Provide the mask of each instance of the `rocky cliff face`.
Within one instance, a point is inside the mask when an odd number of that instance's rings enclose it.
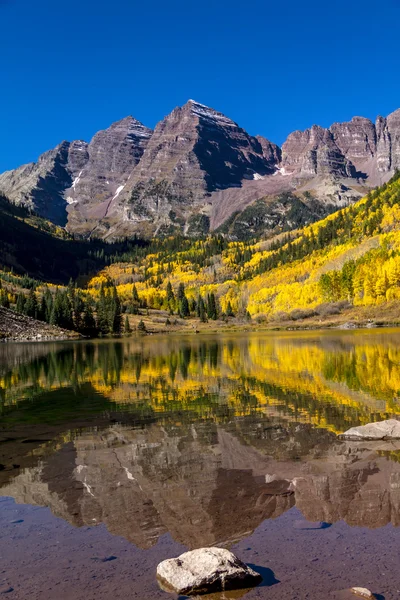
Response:
[[[330,131],[331,135],[342,155],[348,159],[354,166],[362,172],[363,164],[375,156],[377,145],[377,138],[375,126],[369,119],[358,117],[354,117],[350,122],[344,123],[336,123],[331,126]]]
[[[379,116],[375,124],[368,119],[357,117],[346,123],[335,123],[328,129],[317,126],[290,134],[281,149],[261,136],[253,137],[222,113],[191,100],[182,107],[176,108],[152,131],[130,116],[97,133],[89,144],[81,141],[65,142],[41,156],[37,162],[0,175],[0,189],[12,202],[28,206],[40,214],[78,234],[98,236],[111,239],[135,233],[148,236],[179,231],[194,235],[218,228],[234,215],[253,205],[252,214],[258,210],[254,203],[263,198],[275,198],[283,193],[295,193],[301,200],[305,191],[311,193],[320,206],[315,212],[320,214],[358,199],[372,187],[385,182],[400,165],[400,109],[385,118]]]
[[[64,196],[68,205],[68,229],[73,232],[85,233],[94,228],[99,220],[106,217],[110,203],[118,198],[127,182],[134,168],[138,163],[151,137],[152,131],[132,117],[128,117],[111,125],[108,129],[100,131],[94,136],[88,146],[88,160],[76,174],[71,186],[65,191]]]
[[[125,231],[139,226],[148,228],[150,233],[166,233],[182,229],[187,232],[197,219],[204,217],[207,231],[211,204],[209,195],[215,190],[240,187],[244,181],[270,175],[275,171],[279,158],[279,149],[267,140],[251,136],[230,119],[215,110],[190,100],[187,104],[176,109],[158,124],[141,160],[132,175],[121,197],[113,200],[109,213],[112,231]]]
[[[313,177],[317,175],[334,175],[340,177],[351,177],[355,176],[355,169],[348,159],[344,156],[337,145],[331,132],[316,125],[303,132],[297,131],[291,134],[283,145],[282,150],[282,167],[285,173],[292,173],[307,177]]]
[[[120,193],[134,167],[138,162],[151,135],[152,131],[131,117],[127,117],[95,135],[89,144],[83,141],[63,142],[54,149],[41,155],[37,163],[32,163],[0,175],[0,190],[15,204],[29,207],[40,215],[60,225],[68,225],[69,230],[86,233],[94,221],[105,216],[109,202]]]
[[[286,171],[305,178],[319,175],[332,176],[336,178],[356,178],[367,181],[370,186],[378,185],[386,180],[388,174],[392,175],[400,163],[400,110],[396,110],[386,118],[378,117],[375,124],[368,119],[360,117],[354,117],[351,121],[342,123],[335,123],[328,129],[314,126],[304,131],[297,131],[289,135],[282,148],[282,168]]]
[[[87,143],[80,141],[76,141],[71,143],[64,141],[53,150],[47,152],[40,156],[37,163],[31,163],[24,165],[13,171],[9,171],[0,175],[0,189],[14,204],[26,206],[42,216],[60,225],[65,225],[67,221],[66,202],[63,192],[70,186],[80,170],[86,163],[88,159]]]

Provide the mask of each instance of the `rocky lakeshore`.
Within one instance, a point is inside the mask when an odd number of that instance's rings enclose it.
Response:
[[[0,342],[15,341],[40,341],[55,340],[78,339],[81,337],[78,333],[57,327],[15,312],[4,307],[0,307]]]

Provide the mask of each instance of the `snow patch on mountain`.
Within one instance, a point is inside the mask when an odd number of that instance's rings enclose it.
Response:
[[[76,186],[79,182],[83,171],[80,171],[80,172],[76,178],[74,180],[72,184],[72,189],[74,189],[74,191]]]
[[[118,187],[114,196],[112,199],[112,200],[116,199],[124,188],[126,186],[122,185]]]

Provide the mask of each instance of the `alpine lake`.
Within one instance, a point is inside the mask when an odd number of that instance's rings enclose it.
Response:
[[[12,600],[140,600],[177,599],[159,588],[155,575],[157,563],[191,549],[215,545],[228,548],[263,575],[263,582],[254,589],[203,596],[207,600],[239,599],[320,600],[356,598],[349,590],[352,586],[367,587],[379,600],[400,598],[400,442],[343,442],[337,435],[353,426],[400,415],[400,329],[366,330],[139,337],[114,340],[12,344],[0,344],[0,596]]]

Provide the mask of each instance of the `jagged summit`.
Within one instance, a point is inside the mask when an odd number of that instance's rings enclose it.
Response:
[[[129,115],[113,123],[112,123],[108,129],[112,130],[117,129],[128,129],[129,131],[136,132],[138,136],[141,134],[147,137],[150,137],[152,133],[152,130],[148,128],[142,123],[131,115]]]
[[[227,126],[238,127],[237,123],[236,123],[222,113],[212,108],[200,103],[194,100],[190,100],[182,107],[185,111],[186,108],[201,119],[211,121],[217,121],[223,123]]]

